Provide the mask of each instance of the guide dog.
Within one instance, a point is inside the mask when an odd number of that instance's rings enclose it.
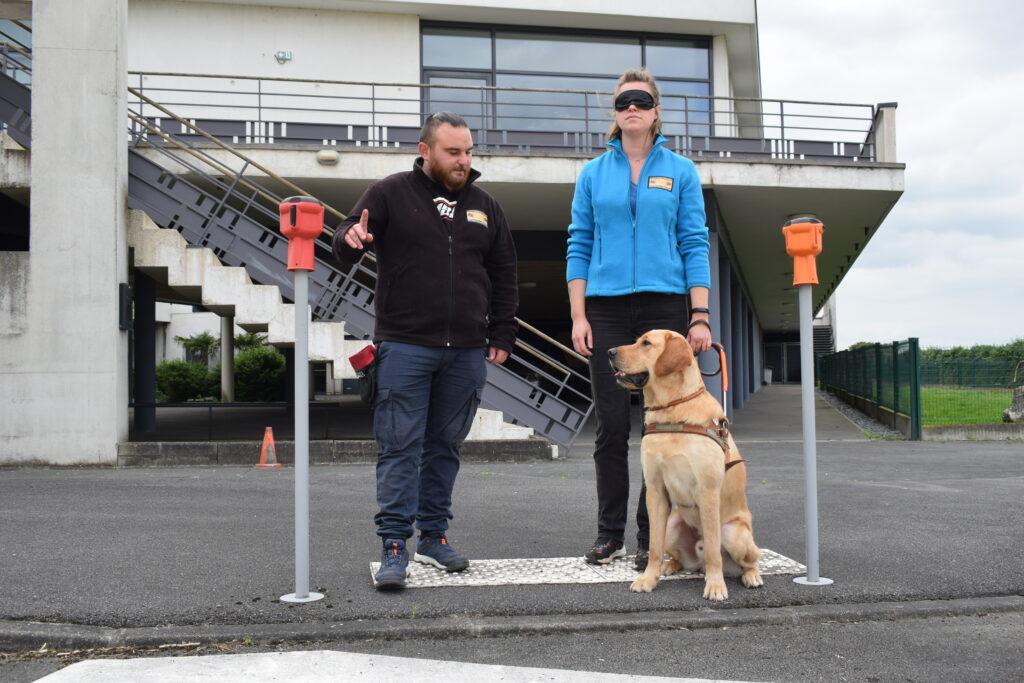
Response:
[[[705,573],[704,598],[718,602],[729,597],[723,575],[740,576],[743,585],[752,588],[764,585],[758,567],[760,552],[753,540],[752,521],[745,494],[746,467],[728,430],[728,423],[721,405],[705,388],[695,356],[684,335],[672,331],[656,329],[641,336],[634,344],[609,349],[609,357],[617,382],[625,388],[644,391],[646,433],[641,446],[643,472],[647,490],[646,501],[650,522],[650,559],[646,571],[630,585],[631,592],[651,592],[662,575],[669,576],[682,569]],[[672,559],[663,560],[666,551]]]

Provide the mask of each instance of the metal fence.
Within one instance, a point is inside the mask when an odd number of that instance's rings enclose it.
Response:
[[[1024,358],[998,358],[994,359],[949,359],[922,361],[920,375],[922,403],[922,418],[924,426],[992,424],[1003,422],[1003,413],[1012,404],[1014,389],[1024,384]]]
[[[921,440],[922,413],[920,383],[920,355],[918,338],[885,344],[877,344],[820,356],[818,360],[818,378],[820,386],[866,414],[902,432],[906,438]]]
[[[473,131],[477,150],[596,154],[603,151],[606,132],[612,120],[612,93],[602,92],[440,84],[381,83],[158,72],[128,72],[132,90],[162,104],[218,138],[232,144],[311,144],[330,147],[349,146],[388,147],[416,146],[422,117],[428,112],[447,109],[463,115]],[[777,159],[830,159],[851,162],[875,161],[875,105],[666,94],[662,96],[663,131],[675,151],[693,157],[759,157]],[[162,116],[139,101],[137,105],[145,118]]]

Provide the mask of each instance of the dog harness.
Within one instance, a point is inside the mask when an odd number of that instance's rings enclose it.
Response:
[[[723,417],[720,422],[712,422],[707,425],[697,425],[686,423],[645,423],[645,435],[656,433],[681,433],[694,434],[707,437],[713,440],[722,448],[725,459],[725,471],[745,460],[738,457],[731,461],[729,460],[728,431],[729,420]],[[703,393],[706,390],[702,387],[694,393],[661,406],[656,406],[645,409],[650,412],[659,411],[689,401]]]

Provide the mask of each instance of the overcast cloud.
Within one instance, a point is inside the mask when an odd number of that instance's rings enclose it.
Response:
[[[859,341],[885,342],[919,336],[923,347],[1005,343],[1024,336],[1024,77],[1024,3],[1011,0],[757,0],[763,97],[859,103],[896,102],[897,159],[906,164],[906,191],[837,290],[838,349]]]

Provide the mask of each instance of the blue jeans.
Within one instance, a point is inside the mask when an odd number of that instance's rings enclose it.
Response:
[[[376,469],[378,512],[374,519],[379,537],[407,539],[413,535],[414,522],[421,532],[444,532],[451,517],[452,490],[460,466],[459,449],[470,429],[486,378],[485,348],[463,349],[425,346],[385,341],[378,345],[377,395],[374,405],[374,432],[380,450]]]

